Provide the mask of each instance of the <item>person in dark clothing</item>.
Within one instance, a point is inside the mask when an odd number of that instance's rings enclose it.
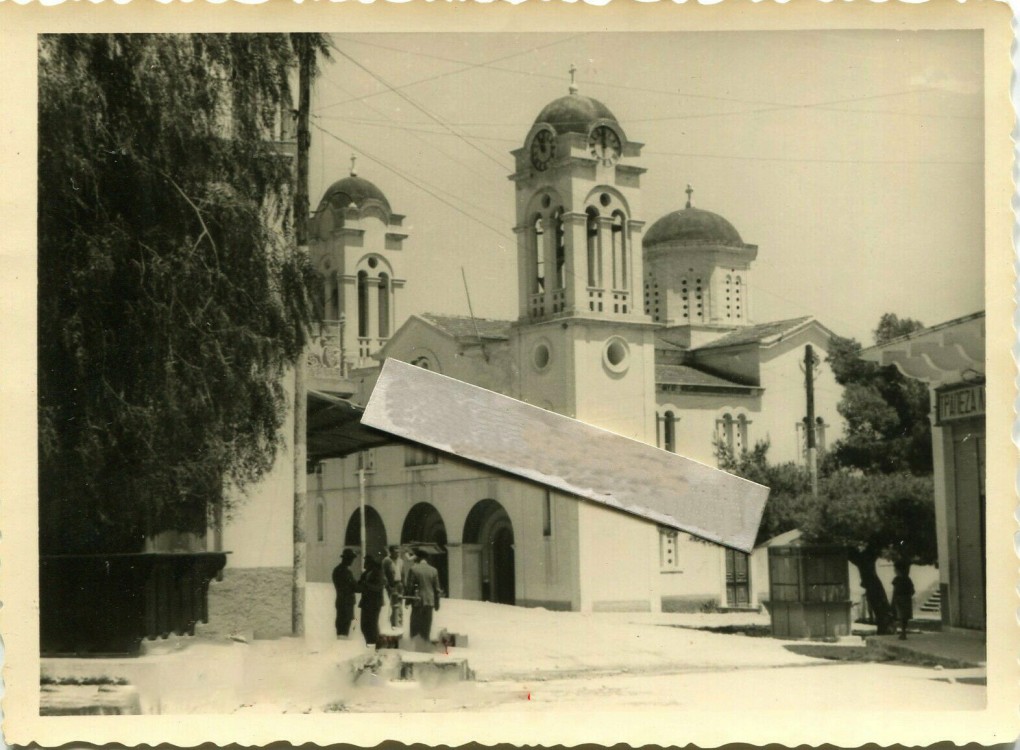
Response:
[[[366,567],[358,583],[358,589],[361,594],[359,606],[361,610],[361,630],[368,646],[374,646],[378,639],[380,630],[379,625],[379,618],[383,603],[383,592],[385,581],[379,562],[376,558],[371,556],[366,558]]]
[[[332,570],[332,579],[336,594],[335,606],[336,610],[335,628],[338,637],[347,637],[354,617],[354,609],[356,601],[356,582],[350,569],[350,565],[357,555],[353,550],[347,549],[342,551],[340,563]]]
[[[410,623],[410,636],[419,648],[427,648],[431,641],[430,637],[432,623],[433,611],[439,609],[441,590],[437,570],[428,563],[428,553],[419,549],[416,553],[416,562],[408,571],[406,588],[412,599]]]
[[[892,582],[892,604],[894,615],[900,627],[900,638],[905,640],[907,627],[912,617],[912,610],[913,596],[915,592],[914,586],[909,576],[909,564],[897,563],[895,567],[896,575]]]
[[[389,555],[382,562],[382,568],[385,579],[385,583],[390,605],[390,614],[389,621],[392,629],[399,630],[403,624],[403,600],[402,602],[404,571],[399,545],[391,545],[389,549]]]

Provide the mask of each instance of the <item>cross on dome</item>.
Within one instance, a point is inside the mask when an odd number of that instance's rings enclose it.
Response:
[[[686,208],[692,208],[692,197],[694,190],[691,185],[688,183],[685,191],[688,197],[686,204]]]
[[[577,71],[577,67],[572,63],[569,68],[570,80],[569,92],[572,94],[578,93],[578,88],[575,81],[575,75]]]
[[[350,176],[355,178],[356,174],[356,160],[357,156],[353,153],[350,158],[351,165],[350,168]]]

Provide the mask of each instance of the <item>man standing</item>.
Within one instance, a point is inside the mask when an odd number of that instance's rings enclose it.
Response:
[[[332,579],[336,593],[336,599],[335,604],[336,610],[335,629],[338,637],[347,637],[354,617],[354,611],[356,600],[356,582],[350,568],[350,564],[357,555],[353,550],[345,549],[342,553],[340,563],[332,570]]]
[[[382,568],[385,579],[386,590],[389,598],[390,612],[390,625],[395,630],[401,629],[403,624],[403,604],[402,597],[404,589],[403,584],[404,575],[403,562],[400,556],[400,549],[398,545],[390,545],[389,554],[382,562]]]
[[[419,638],[424,640],[423,647],[427,649],[431,641],[431,631],[433,611],[439,609],[441,591],[437,569],[428,564],[429,554],[420,548],[416,553],[416,563],[408,570],[407,584],[408,594],[413,597],[410,622],[410,637],[414,640]]]

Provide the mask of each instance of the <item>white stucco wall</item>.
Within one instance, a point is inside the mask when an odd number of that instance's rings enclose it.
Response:
[[[828,339],[819,329],[809,329],[762,352],[761,384],[765,389],[763,404],[755,434],[770,439],[770,462],[804,461],[797,438],[796,423],[806,415],[805,377],[802,368],[806,344],[811,344],[820,363],[815,372],[814,393],[815,415],[824,419],[827,426],[825,433],[825,445],[830,446],[843,435],[843,422],[837,410],[843,387],[836,383],[831,368],[826,362]]]
[[[366,504],[379,512],[386,530],[386,544],[400,543],[403,525],[411,508],[420,501],[433,505],[442,517],[447,534],[450,595],[456,597],[479,598],[477,582],[471,580],[472,550],[463,546],[466,519],[477,502],[494,499],[505,509],[513,525],[516,597],[520,604],[566,609],[579,608],[577,565],[577,499],[551,493],[552,524],[550,536],[544,536],[543,522],[545,487],[522,480],[489,472],[482,467],[440,454],[438,464],[419,467],[405,467],[405,448],[399,445],[374,449],[374,469],[366,474]],[[321,475],[309,475],[309,497],[321,497],[325,507],[325,533],[322,541],[318,540],[315,514],[310,504],[307,532],[309,543],[308,580],[326,582],[344,544],[347,525],[360,506],[355,457],[325,461]]]
[[[581,611],[659,611],[661,598],[658,564],[658,531],[656,526],[642,519],[591,502],[581,501],[578,506],[581,582]]]
[[[663,568],[660,577],[662,604],[664,610],[688,611],[725,602],[725,550],[720,546],[699,540],[682,532],[677,535],[677,552],[678,566],[673,569]]]
[[[227,568],[287,567],[293,565],[293,524],[294,468],[291,448],[293,444],[293,409],[289,407],[282,431],[283,442],[279,449],[274,466],[260,482],[250,488],[245,495],[235,494],[238,504],[237,510],[225,521],[222,536],[222,549],[232,553],[228,556]],[[293,374],[287,374],[284,384],[288,403],[293,401]],[[215,536],[211,534],[206,538],[211,539]]]

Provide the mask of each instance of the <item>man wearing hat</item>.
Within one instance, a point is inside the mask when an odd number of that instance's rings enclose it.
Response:
[[[437,569],[429,564],[429,555],[423,548],[415,551],[417,561],[408,571],[407,586],[412,597],[412,605],[410,621],[410,638],[424,642],[416,644],[419,648],[427,648],[430,642],[433,611],[439,609],[441,592]]]
[[[336,617],[335,624],[337,637],[347,637],[354,617],[354,611],[356,600],[356,581],[350,569],[351,562],[357,557],[357,553],[350,549],[344,549],[341,555],[340,563],[333,569],[332,579],[336,593]]]

